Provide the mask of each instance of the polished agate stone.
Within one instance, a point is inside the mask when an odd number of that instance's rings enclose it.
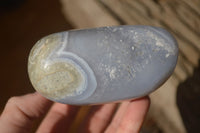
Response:
[[[169,77],[173,72],[176,65],[178,54],[178,47],[176,41],[169,32],[161,28],[148,26],[113,26],[109,27],[105,27],[89,29],[67,31],[49,35],[39,40],[31,50],[28,62],[28,71],[31,82],[34,87],[40,94],[49,99],[57,102],[76,105],[93,104],[100,104],[125,100],[134,99],[147,95],[162,85]]]

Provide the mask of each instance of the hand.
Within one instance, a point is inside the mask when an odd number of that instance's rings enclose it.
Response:
[[[37,128],[37,133],[63,133],[69,131],[70,127],[78,112],[80,108],[78,106],[74,106],[57,103],[53,103],[50,101],[44,98],[38,93],[34,93],[18,97],[14,97],[9,100],[6,105],[5,108],[0,117],[0,131],[3,133],[29,133],[32,127],[33,121],[38,119],[42,117],[47,113],[47,114],[41,123],[38,129]],[[82,133],[88,132],[97,133],[101,132],[112,133],[138,133],[142,125],[144,119],[149,107],[150,101],[148,97],[145,97],[140,99],[131,101],[126,101],[121,104],[116,111],[117,104],[107,104],[99,106],[92,106],[88,114],[80,124],[77,130]]]

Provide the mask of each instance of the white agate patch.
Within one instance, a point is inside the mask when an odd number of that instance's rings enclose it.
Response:
[[[91,93],[87,93],[81,97],[86,97],[90,96],[95,89],[97,85],[95,76],[92,70],[86,62],[78,56],[72,53],[65,51],[67,44],[67,37],[68,33],[64,33],[59,35],[55,34],[48,36],[38,41],[31,51],[29,58],[28,68],[29,76],[33,85],[36,90],[46,97],[53,100],[62,102],[63,100],[83,94],[86,89],[89,88]],[[89,79],[93,81],[93,83],[88,84]],[[81,99],[80,95],[77,99]]]

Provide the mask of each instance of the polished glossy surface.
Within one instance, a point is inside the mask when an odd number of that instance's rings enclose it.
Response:
[[[40,93],[47,98],[61,103],[81,105],[84,104],[97,104],[123,100],[138,98],[148,94],[158,88],[172,73],[176,65],[178,53],[178,48],[175,39],[166,30],[159,28],[147,26],[115,26],[111,27],[105,27],[56,33],[45,37],[38,41],[31,51],[29,58],[28,69],[30,79],[35,89]]]

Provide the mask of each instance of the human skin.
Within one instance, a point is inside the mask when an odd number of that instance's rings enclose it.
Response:
[[[45,117],[37,129],[37,133],[52,133],[56,132],[63,133],[68,131],[80,108],[79,106],[74,106],[63,104],[58,103],[54,103],[46,99],[36,92],[37,93],[28,94],[21,96],[13,97],[9,99],[0,117],[0,131],[4,133],[29,133],[32,127],[33,122],[38,119],[43,117],[46,115]],[[115,132],[120,133],[137,133],[139,132],[149,108],[150,100],[147,96],[136,100],[129,101],[125,101],[121,103],[116,111],[117,104],[114,103],[95,106],[91,106],[91,108],[88,114],[81,123],[78,129],[79,132],[88,132],[97,133],[102,132],[111,133]]]

